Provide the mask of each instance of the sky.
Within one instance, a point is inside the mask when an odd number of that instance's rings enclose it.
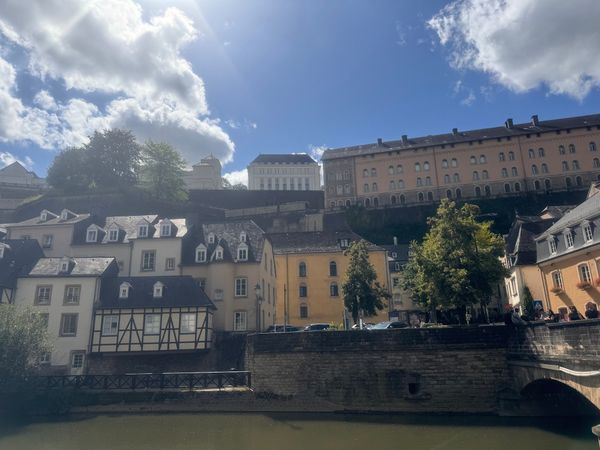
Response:
[[[538,113],[540,120],[600,112],[600,27],[600,0],[402,0],[1,0],[0,5],[0,167],[17,160],[43,177],[54,156],[66,147],[83,145],[94,131],[116,127],[132,130],[140,142],[151,140],[168,142],[180,151],[190,166],[211,153],[220,159],[230,182],[247,182],[246,166],[260,153],[308,153],[318,158],[324,149],[394,139],[403,135],[418,136],[501,125],[509,117],[519,123]]]

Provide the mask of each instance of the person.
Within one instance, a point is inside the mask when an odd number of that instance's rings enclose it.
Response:
[[[594,303],[589,302],[591,303],[586,304],[585,318],[589,319],[597,319],[599,315],[598,312],[597,305]]]
[[[550,308],[548,311],[544,313],[543,320],[547,322],[554,322],[558,321],[558,318]]]
[[[581,320],[581,316],[578,311],[574,305],[573,305],[571,306],[570,307],[570,311],[568,315],[569,322],[570,321],[572,321]]]
[[[527,324],[527,323],[519,314],[519,309],[515,308],[513,311],[511,318],[512,324],[518,326],[522,326]]]

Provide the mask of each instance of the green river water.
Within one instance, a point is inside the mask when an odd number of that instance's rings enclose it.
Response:
[[[183,450],[304,449],[333,449],[356,450],[378,449],[435,450],[598,450],[597,439],[589,432],[592,425],[600,423],[600,419],[555,419],[506,418],[475,416],[408,416],[308,414],[201,414],[107,415],[47,421],[1,423],[0,428],[0,450]]]

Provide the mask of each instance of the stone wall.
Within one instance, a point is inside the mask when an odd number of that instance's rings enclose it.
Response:
[[[304,404],[306,409],[399,411],[404,412],[479,412],[492,413],[497,410],[497,392],[506,382],[506,329],[502,326],[460,327],[433,329],[412,329],[377,331],[293,333],[252,335],[247,338],[246,369],[252,372],[252,384],[257,395],[288,399],[298,404]]]

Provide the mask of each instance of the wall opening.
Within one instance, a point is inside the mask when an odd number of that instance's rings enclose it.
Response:
[[[548,379],[541,379],[528,384],[521,392],[522,397],[531,403],[540,414],[546,416],[593,416],[600,417],[600,410],[589,400],[585,396],[569,386],[559,381]]]

